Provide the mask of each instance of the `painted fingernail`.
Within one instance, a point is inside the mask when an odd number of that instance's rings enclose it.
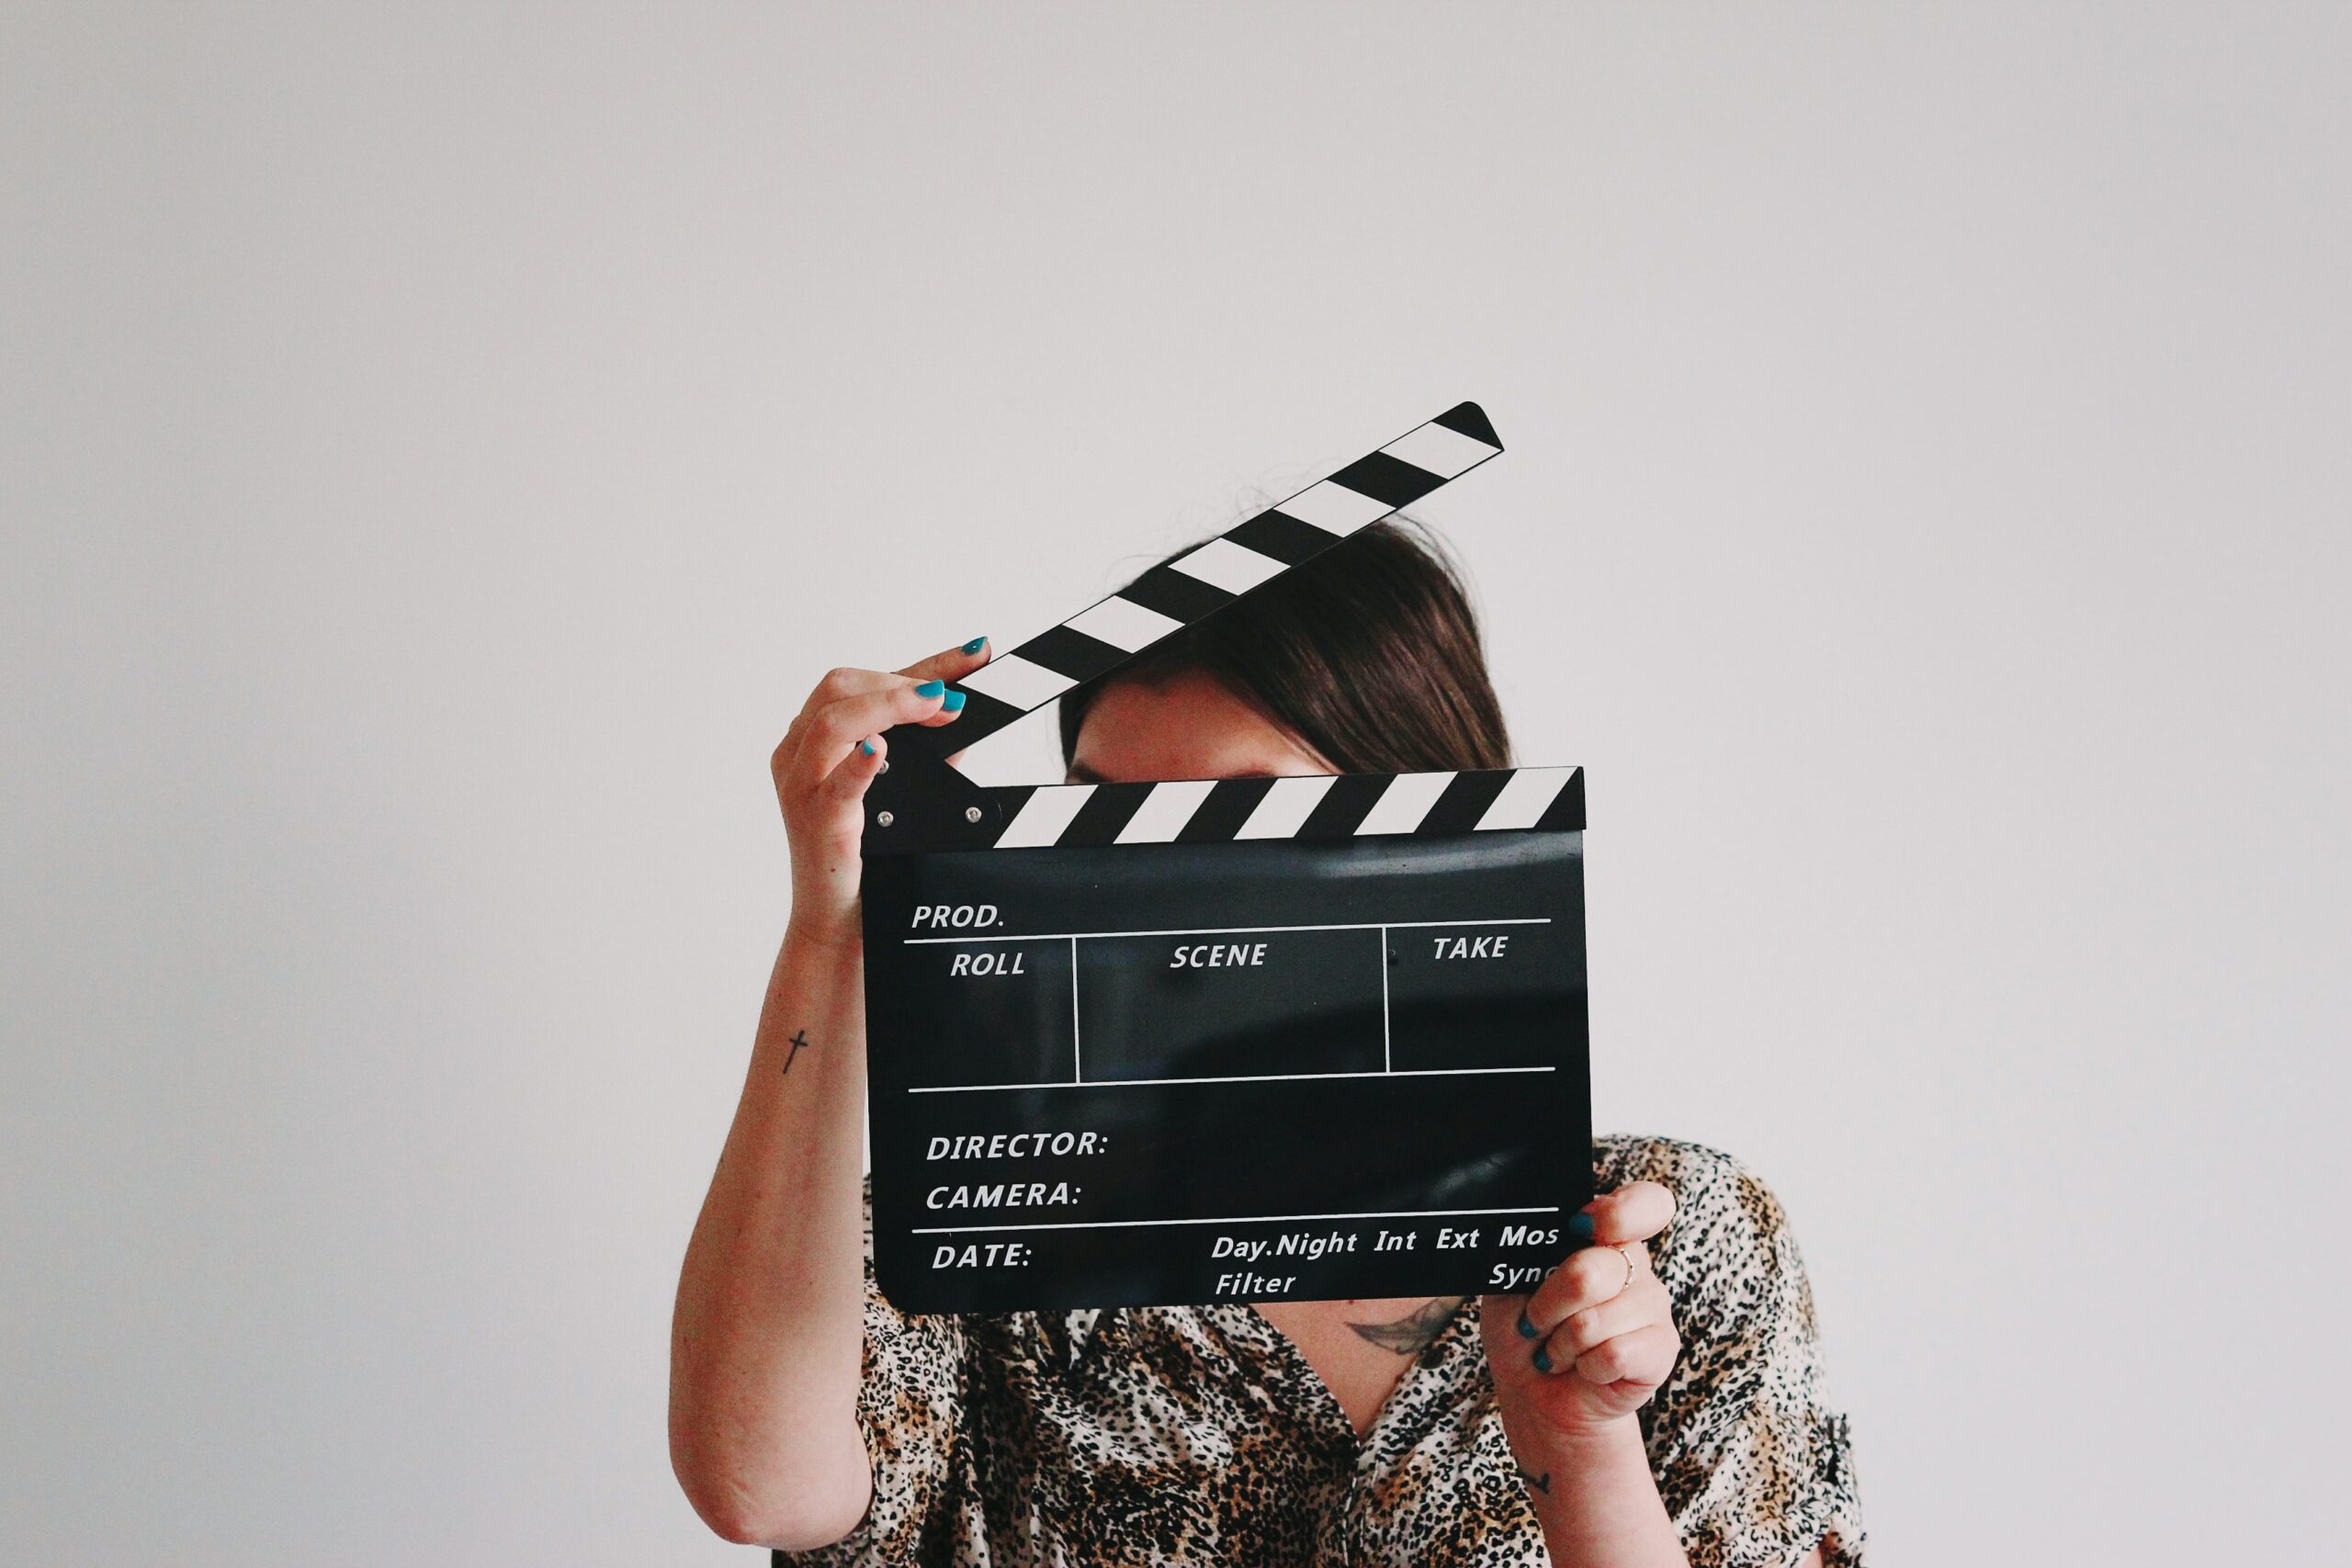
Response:
[[[1546,1372],[1552,1371],[1552,1364],[1546,1347],[1539,1347],[1533,1354],[1532,1363],[1538,1371]]]
[[[1571,1216],[1566,1224],[1567,1234],[1576,1246],[1580,1247],[1591,1245],[1595,1239],[1596,1228],[1593,1217],[1587,1213],[1579,1213]]]
[[[1518,1317],[1517,1329],[1521,1337],[1532,1339],[1538,1337],[1539,1331],[1532,1325],[1523,1309]]]
[[[962,692],[950,690],[946,693],[943,702],[943,711],[950,713],[959,712],[966,705],[967,694]]]
[[[984,635],[974,638],[963,645],[960,651],[967,655],[977,653],[985,646],[988,640]]]
[[[914,687],[914,693],[917,696],[924,698],[939,697],[946,691],[944,680],[933,679],[920,683]]]
[[[859,742],[860,750],[865,755],[871,756],[876,753],[877,749],[871,739],[863,739]]]

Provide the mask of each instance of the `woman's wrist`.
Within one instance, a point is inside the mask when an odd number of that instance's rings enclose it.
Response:
[[[1638,1462],[1645,1479],[1648,1474],[1645,1449],[1637,1418],[1631,1416],[1588,1427],[1543,1427],[1532,1433],[1515,1429],[1506,1415],[1505,1428],[1513,1455],[1531,1493],[1539,1500],[1563,1498],[1572,1487],[1586,1486],[1611,1476],[1630,1463]]]
[[[800,955],[828,965],[856,959],[862,955],[862,923],[854,905],[843,914],[824,917],[804,916],[797,908],[788,918],[783,948],[787,956]]]
[[[1637,1416],[1630,1415],[1593,1426],[1551,1427],[1523,1436],[1506,1427],[1521,1480],[1541,1523],[1553,1561],[1557,1564],[1664,1565],[1688,1563],[1657,1488]]]
[[[843,1017],[862,1017],[863,953],[861,935],[854,915],[847,927],[824,925],[797,917],[790,918],[769,979],[769,1007],[763,1010],[762,1036],[769,1034],[770,1011],[786,1037],[797,1028],[838,1028]]]

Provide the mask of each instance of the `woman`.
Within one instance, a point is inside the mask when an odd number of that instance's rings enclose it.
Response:
[[[725,1537],[810,1562],[1070,1563],[1852,1564],[1862,1546],[1845,1420],[1825,1404],[1809,1289],[1780,1208],[1759,1182],[1721,1154],[1666,1140],[1611,1137],[1594,1146],[1599,1197],[1570,1227],[1580,1247],[1531,1295],[912,1317],[876,1292],[861,1176],[865,1069],[857,897],[862,793],[886,764],[889,726],[953,724],[962,698],[944,685],[987,661],[985,638],[894,673],[837,669],[816,689],[772,760],[791,846],[793,903],[737,1113],[684,1266],[673,1337],[671,1441],[676,1472],[700,1515]],[[1060,716],[1073,782],[1507,767],[1509,745],[1465,592],[1434,542],[1408,524],[1379,524],[1187,629],[1097,691],[1070,694]]]

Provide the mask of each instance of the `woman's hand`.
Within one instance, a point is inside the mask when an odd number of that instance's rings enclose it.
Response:
[[[1521,1451],[1564,1440],[1577,1442],[1632,1417],[1668,1376],[1680,1349],[1668,1292],[1653,1270],[1645,1243],[1667,1226],[1675,1210],[1671,1192],[1657,1182],[1640,1181],[1594,1200],[1571,1224],[1571,1234],[1589,1234],[1591,1243],[1571,1255],[1530,1296],[1488,1296],[1482,1300],[1482,1335],[1507,1428]]]
[[[988,662],[987,639],[978,638],[893,673],[841,667],[831,671],[811,694],[771,758],[771,769],[786,828],[792,871],[791,933],[801,940],[836,947],[855,945],[860,937],[856,908],[865,791],[888,762],[888,747],[881,731],[902,722],[935,726],[952,722],[964,705],[962,694],[947,692],[944,682],[960,678]]]
[[[1664,1186],[1643,1180],[1595,1200],[1569,1224],[1570,1236],[1586,1242],[1528,1296],[1487,1296],[1481,1302],[1481,1329],[1506,1436],[1555,1563],[1564,1568],[1688,1568],[1688,1562],[1650,1471],[1636,1414],[1669,1375],[1680,1348],[1668,1291],[1652,1270],[1646,1243],[1672,1219],[1675,1200]]]

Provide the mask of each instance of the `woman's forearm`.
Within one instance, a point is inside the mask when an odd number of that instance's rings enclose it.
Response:
[[[1572,1438],[1553,1437],[1523,1451],[1513,1442],[1522,1479],[1542,1525],[1552,1562],[1559,1568],[1686,1568],[1689,1562],[1652,1476],[1637,1421],[1630,1416],[1606,1428]]]
[[[859,908],[865,790],[888,764],[887,732],[897,726],[952,724],[964,701],[946,685],[988,661],[982,638],[895,673],[838,667],[820,680],[768,761],[791,852],[791,923],[772,974],[740,1103],[684,1258],[673,1318],[669,1434],[674,1470],[697,1513],[729,1540],[792,1548],[823,1544],[850,1532],[867,1510],[873,1477],[856,1413],[863,1359],[862,1140],[865,1062]]]
[[[791,1547],[820,1544],[854,1529],[868,1504],[871,1475],[854,1412],[862,1359],[862,1138],[865,1084],[864,1011],[858,948],[788,934],[772,974],[739,1107],[685,1255],[673,1317],[670,1427],[673,1464],[693,1505],[715,1530],[735,1541]]]

